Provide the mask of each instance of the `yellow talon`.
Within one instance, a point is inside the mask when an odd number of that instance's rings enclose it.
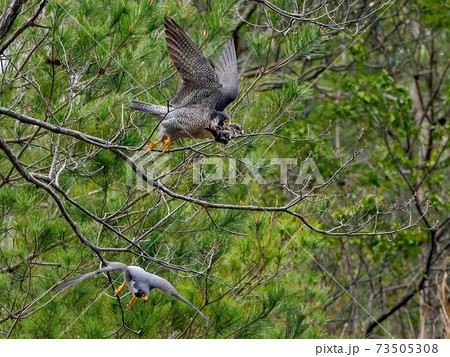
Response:
[[[144,152],[144,155],[148,154],[151,151],[160,143],[161,143],[161,141],[163,140],[159,139],[155,142],[154,142],[150,140],[148,145],[144,146],[145,147],[148,149]]]
[[[171,144],[171,138],[169,135],[166,140],[165,140],[162,148],[162,152],[163,154],[168,151],[170,150]]]
[[[126,282],[123,283],[123,284],[119,286],[119,287],[116,291],[114,295],[114,297],[118,296],[124,289],[126,286]]]
[[[134,295],[133,295],[128,306],[128,310],[130,310],[134,305],[137,300],[137,297]]]

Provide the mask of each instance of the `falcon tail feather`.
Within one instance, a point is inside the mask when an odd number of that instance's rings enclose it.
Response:
[[[132,109],[149,113],[155,115],[164,115],[168,113],[168,108],[165,106],[153,104],[135,100],[132,100]]]

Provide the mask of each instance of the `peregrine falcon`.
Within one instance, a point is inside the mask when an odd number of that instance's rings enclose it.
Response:
[[[132,294],[131,300],[128,306],[129,310],[133,307],[138,298],[146,302],[148,299],[150,294],[150,290],[155,288],[164,291],[185,303],[193,309],[205,319],[210,324],[215,328],[215,326],[209,319],[190,302],[179,294],[175,288],[166,280],[154,274],[149,273],[137,266],[128,266],[119,262],[107,262],[107,267],[79,276],[64,283],[54,288],[53,291],[58,291],[71,286],[95,275],[100,273],[116,271],[124,271],[124,282],[116,291],[114,296],[118,296],[124,289],[126,285]]]
[[[145,154],[154,149],[158,144],[163,143],[162,153],[169,151],[172,141],[179,138],[209,138],[214,137],[216,141],[226,144],[230,140],[242,133],[242,128],[236,123],[232,124],[229,115],[223,112],[227,105],[236,99],[239,89],[239,76],[237,70],[237,63],[234,43],[232,39],[228,41],[217,66],[214,70],[200,50],[174,20],[166,19],[164,24],[165,28],[167,47],[172,61],[182,80],[182,86],[170,101],[168,106],[157,105],[138,101],[132,101],[134,109],[150,113],[162,119],[161,128],[156,141],[149,141]]]

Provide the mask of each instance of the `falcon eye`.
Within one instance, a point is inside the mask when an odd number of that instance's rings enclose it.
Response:
[[[136,297],[141,298],[144,294],[145,293],[141,290],[140,290],[135,293]]]

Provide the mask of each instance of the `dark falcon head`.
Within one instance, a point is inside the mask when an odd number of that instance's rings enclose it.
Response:
[[[214,110],[211,114],[211,117],[210,128],[217,131],[218,127],[223,127],[226,123],[228,126],[231,122],[231,119],[229,115],[223,112],[222,112]]]
[[[138,281],[140,282],[135,282],[134,287],[136,290],[134,293],[135,296],[145,302],[148,300],[150,294],[150,290],[149,285],[144,282],[142,282]]]

